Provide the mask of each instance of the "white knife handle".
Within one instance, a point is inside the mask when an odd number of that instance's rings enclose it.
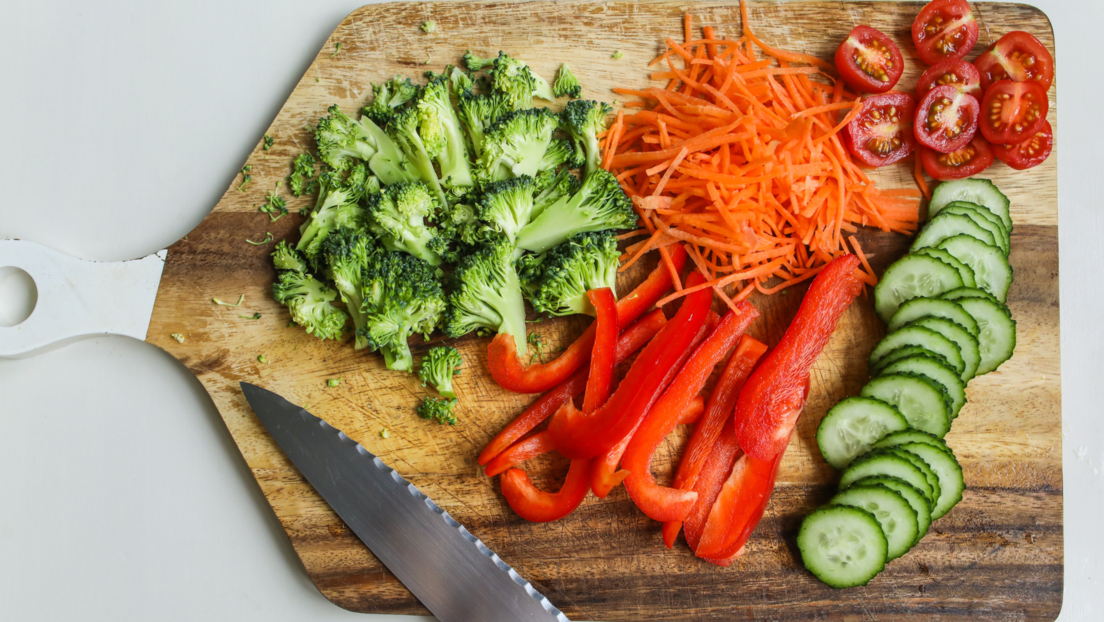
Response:
[[[164,250],[140,259],[122,262],[100,262],[81,260],[28,241],[14,240],[0,240],[0,268],[14,266],[27,272],[34,281],[38,291],[37,304],[29,317],[21,324],[11,327],[0,327],[0,358],[16,358],[28,356],[84,338],[106,334],[126,335],[143,341],[146,336],[159,283],[167,254]]]

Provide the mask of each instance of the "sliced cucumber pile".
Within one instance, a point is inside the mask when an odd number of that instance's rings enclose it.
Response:
[[[961,500],[965,489],[962,468],[943,438],[966,403],[966,384],[975,377],[995,370],[1014,354],[1017,327],[1005,302],[1012,282],[1012,269],[1008,261],[1013,226],[1008,199],[989,180],[967,179],[941,183],[931,195],[928,224],[919,232],[909,254],[889,266],[874,291],[875,310],[888,327],[887,335],[869,354],[868,367],[871,377],[859,396],[846,398],[827,412],[818,429],[817,442],[824,460],[842,472],[838,494],[824,507],[805,518],[797,540],[806,568],[828,585],[839,588],[865,585],[889,563],[920,542],[932,522],[944,516]]]

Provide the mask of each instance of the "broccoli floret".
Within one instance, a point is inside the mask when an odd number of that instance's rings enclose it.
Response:
[[[581,97],[581,85],[566,63],[560,65],[560,67],[553,85],[554,94],[558,97],[569,95],[574,98]]]
[[[474,84],[470,75],[459,67],[447,66],[445,74],[449,81],[452,94],[458,98],[461,94],[474,88]]]
[[[487,129],[492,125],[502,116],[512,110],[507,99],[501,93],[493,93],[485,95],[476,95],[470,89],[461,92],[458,97],[457,111],[461,123],[464,127],[471,141],[476,157],[481,157],[484,136]]]
[[[549,315],[557,316],[579,313],[595,315],[596,311],[586,295],[588,290],[607,287],[616,292],[616,279],[619,262],[619,254],[616,237],[609,231],[576,234],[561,244],[540,255],[525,255],[518,262],[518,272],[528,297],[536,311]]]
[[[286,240],[281,240],[275,247],[271,255],[275,268],[279,270],[286,270],[304,273],[308,272],[308,267],[300,254],[289,246]]]
[[[600,168],[586,177],[579,191],[569,197],[564,197],[546,208],[519,233],[517,243],[519,248],[539,253],[564,242],[570,237],[577,233],[610,229],[626,229],[634,227],[637,222],[637,216],[628,197],[623,192],[615,176]]]
[[[329,171],[322,174],[318,198],[314,209],[300,228],[301,238],[295,249],[305,254],[312,265],[318,266],[321,259],[322,243],[331,232],[339,228],[362,229],[366,226],[365,219],[365,211],[357,202],[364,191],[367,178],[362,164],[353,168],[352,172],[343,180],[337,172]]]
[[[551,170],[542,171],[536,178],[536,186],[539,191],[535,197],[530,219],[534,219],[548,207],[563,198],[575,194],[581,186],[581,180],[567,169],[561,169],[557,171]]]
[[[445,143],[441,129],[437,125],[439,121],[438,115],[427,114],[423,115],[420,110],[421,106],[416,103],[410,107],[399,112],[387,126],[387,131],[400,148],[416,174],[415,181],[422,181],[430,187],[441,203],[447,202],[446,195],[434,166],[433,159],[442,150]]]
[[[437,230],[437,235],[428,245],[430,250],[440,255],[445,262],[452,263],[457,263],[463,255],[473,247],[484,241],[490,230],[477,218],[475,208],[465,203],[454,203],[439,211],[436,218]]]
[[[359,331],[373,351],[381,351],[388,369],[412,371],[413,359],[407,340],[416,332],[428,337],[439,324],[446,307],[446,300],[433,268],[423,260],[403,252],[383,251],[372,254],[362,274],[361,309],[365,317],[365,327]]]
[[[437,233],[426,224],[426,219],[434,217],[438,211],[438,204],[426,185],[418,182],[398,184],[383,187],[380,193],[369,197],[367,215],[369,226],[386,249],[407,252],[435,266],[442,262],[440,256],[428,247]]]
[[[346,313],[330,303],[337,297],[337,292],[315,279],[309,274],[296,271],[280,271],[278,280],[273,284],[274,299],[289,308],[293,322],[304,327],[308,333],[322,339],[339,339],[348,317]]]
[[[423,401],[417,408],[418,415],[422,418],[434,421],[439,424],[457,425],[457,419],[453,411],[458,401],[456,398],[437,398],[430,396],[426,396]]]
[[[540,166],[541,171],[557,169],[562,164],[566,164],[567,168],[580,168],[585,164],[585,160],[581,152],[577,152],[573,145],[568,141],[561,139],[553,139],[550,144],[541,161]]]
[[[377,252],[367,235],[348,229],[340,229],[327,236],[322,245],[322,250],[327,266],[327,274],[341,296],[352,319],[356,332],[355,349],[362,349],[368,346],[368,340],[362,330],[366,324],[366,318],[361,310],[362,296],[362,273],[367,267],[373,253]]]
[[[465,135],[459,118],[451,103],[448,78],[438,77],[425,86],[421,97],[417,101],[420,119],[419,128],[421,137],[440,167],[440,177],[445,187],[469,187],[473,185],[471,170],[467,151]]]
[[[465,52],[463,59],[465,66],[471,71],[475,72],[491,66],[495,63],[496,58],[482,58],[474,55],[470,49]]]
[[[319,155],[323,162],[335,170],[342,171],[354,165],[356,159],[364,160],[372,171],[385,184],[413,181],[418,178],[398,145],[378,125],[368,118],[362,118],[358,121],[354,121],[340,110],[336,104],[327,109],[331,115],[320,120],[315,132]]]
[[[559,121],[556,113],[544,108],[520,110],[501,116],[486,132],[483,141],[483,150],[475,173],[482,183],[524,175],[535,176],[541,169],[541,165]]]
[[[459,368],[462,364],[462,358],[458,350],[454,347],[442,346],[430,349],[422,360],[418,373],[424,387],[428,384],[432,384],[439,394],[448,398],[456,398],[452,386],[453,376],[460,373]]]
[[[533,204],[534,184],[532,177],[522,176],[487,184],[478,208],[478,218],[489,225],[494,230],[504,235],[513,244],[519,231],[529,222]]]
[[[293,169],[291,174],[287,178],[288,186],[294,196],[299,197],[303,195],[312,193],[317,187],[317,182],[314,180],[315,176],[315,158],[309,153],[302,153],[293,160]]]
[[[589,100],[574,100],[567,104],[561,116],[563,129],[570,134],[576,143],[584,147],[586,155],[585,175],[588,176],[600,167],[601,155],[597,135],[606,129],[606,117],[612,112],[612,108],[607,104]]]
[[[513,263],[514,247],[504,238],[498,235],[463,257],[452,275],[452,293],[449,299],[449,307],[442,330],[449,336],[458,337],[478,329],[486,329],[514,336],[518,352],[526,352],[525,311],[521,285]]]
[[[524,61],[511,57],[500,51],[498,56],[494,61],[493,67],[489,72],[492,82],[492,86],[496,91],[506,94],[511,101],[514,109],[520,109],[531,108],[534,96],[549,101],[554,101],[556,97],[550,85],[541,77],[534,72]]]
[[[394,115],[394,109],[401,107],[413,98],[417,93],[417,87],[409,79],[397,75],[388,81],[380,84],[372,84],[373,96],[372,103],[362,109],[362,114],[372,121],[378,126],[382,127],[386,125]]]

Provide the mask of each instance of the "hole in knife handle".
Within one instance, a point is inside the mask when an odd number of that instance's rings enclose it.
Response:
[[[37,306],[38,296],[37,286],[30,274],[20,268],[9,266],[0,268],[0,327],[15,327],[26,321],[32,314]]]

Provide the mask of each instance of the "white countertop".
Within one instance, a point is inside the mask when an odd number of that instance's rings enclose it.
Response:
[[[191,373],[165,353],[133,339],[92,339],[29,359],[0,362],[0,620],[222,620],[247,621],[326,620],[414,621],[433,618],[355,615],[330,604],[313,587],[208,396]],[[0,238],[30,239],[76,256],[100,260],[125,260],[158,251],[188,232],[206,216],[336,24],[361,2],[344,0],[163,3],[119,0],[92,4],[65,0],[50,3],[7,2],[0,20],[0,189]],[[1101,585],[1104,544],[1097,518],[1104,513],[1104,291],[1098,270],[1104,243],[1104,204],[1097,181],[1104,131],[1100,118],[1104,91],[1099,62],[1104,10],[1088,0],[1038,0],[1055,25],[1059,73],[1060,217],[1065,523],[1065,622],[1104,620]],[[0,286],[0,313],[12,305],[11,290]]]

